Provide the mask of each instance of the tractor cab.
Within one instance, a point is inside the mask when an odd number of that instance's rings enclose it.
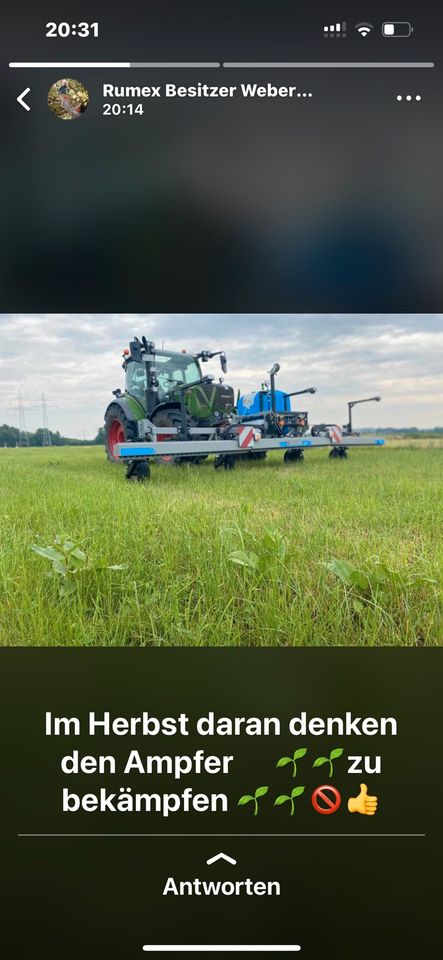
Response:
[[[219,420],[232,411],[234,404],[234,395],[232,387],[225,385],[222,378],[216,383],[213,376],[204,375],[201,367],[214,357],[219,356],[222,371],[226,373],[227,367],[226,357],[223,351],[212,352],[205,349],[197,354],[189,354],[184,350],[180,352],[161,350],[157,350],[153,343],[135,338],[124,353],[123,367],[125,371],[125,395],[130,403],[136,403],[144,409],[144,416],[151,420],[168,411],[186,409],[187,413],[197,424],[205,422],[211,425],[215,418]]]
[[[197,360],[191,355],[184,353],[178,353],[157,351],[155,356],[156,366],[156,373],[158,384],[158,402],[163,403],[173,398],[175,390],[184,385],[188,385],[202,380],[202,370]],[[134,396],[144,403],[147,386],[147,380],[146,363],[128,357],[125,361],[125,393],[129,396]]]
[[[114,400],[105,411],[105,441],[108,458],[113,462],[119,462],[118,445],[125,440],[134,441],[154,427],[164,429],[163,437],[179,435],[184,440],[192,430],[202,429],[202,435],[207,439],[211,429],[220,426],[228,419],[234,409],[234,392],[232,387],[224,383],[222,376],[217,381],[203,372],[202,366],[215,357],[219,357],[222,373],[227,372],[227,362],[224,352],[203,350],[196,354],[190,354],[184,351],[157,350],[155,344],[144,337],[140,339],[135,337],[123,353],[123,368],[125,372],[125,391],[114,390]]]

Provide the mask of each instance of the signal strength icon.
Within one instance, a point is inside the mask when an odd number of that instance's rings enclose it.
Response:
[[[356,29],[359,34],[363,37],[367,37],[371,33],[374,28],[373,24],[365,23],[361,23],[356,25]]]
[[[338,22],[328,26],[324,26],[324,38],[347,38],[347,22]]]

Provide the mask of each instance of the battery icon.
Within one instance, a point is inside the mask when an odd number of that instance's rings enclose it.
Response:
[[[408,22],[387,22],[383,24],[382,33],[385,38],[405,38],[410,37],[413,31],[412,25]]]

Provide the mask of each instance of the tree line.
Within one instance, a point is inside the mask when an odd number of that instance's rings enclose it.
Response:
[[[54,446],[79,446],[104,445],[104,431],[103,427],[98,428],[95,438],[91,440],[86,440],[75,438],[71,438],[61,435],[59,431],[54,432],[43,428],[39,428],[34,432],[27,431],[26,433],[13,426],[5,424],[0,426],[0,447],[8,447],[25,446],[40,447],[49,445]]]

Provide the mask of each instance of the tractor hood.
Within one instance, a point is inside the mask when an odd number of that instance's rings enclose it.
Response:
[[[186,406],[191,416],[197,420],[212,418],[215,415],[225,416],[233,410],[234,404],[234,391],[232,387],[223,383],[214,383],[208,384],[200,384],[192,388],[187,392],[186,399]]]

